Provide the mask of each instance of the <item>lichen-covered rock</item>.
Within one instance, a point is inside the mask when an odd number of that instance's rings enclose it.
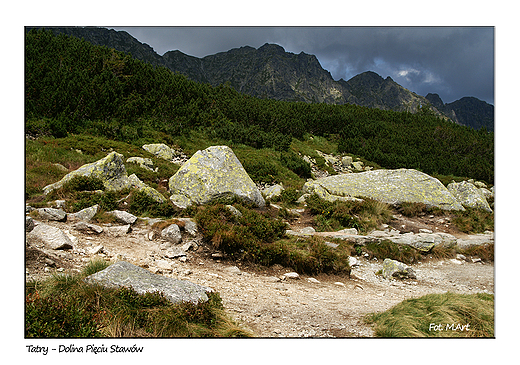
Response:
[[[136,157],[131,157],[126,160],[127,163],[135,163],[139,165],[141,167],[150,171],[157,172],[157,168],[154,168],[153,162],[152,160],[148,158]]]
[[[164,159],[168,161],[172,161],[175,156],[175,151],[170,148],[170,147],[166,145],[161,143],[162,144],[151,144],[143,145],[142,148],[156,156],[156,157]]]
[[[88,222],[89,221],[96,215],[99,209],[99,205],[97,203],[96,205],[86,208],[75,213],[71,213],[67,215],[67,219],[72,221],[76,221],[76,220]]]
[[[193,204],[203,205],[216,199],[235,196],[242,200],[260,207],[265,206],[265,202],[260,192],[231,149],[226,146],[213,146],[197,152],[169,179],[169,186],[171,194],[170,199],[174,205],[183,208]]]
[[[111,265],[105,269],[85,278],[85,282],[93,284],[97,284],[112,288],[123,287],[130,287],[140,294],[156,292],[160,292],[169,300],[173,303],[186,302],[191,302],[196,304],[200,301],[206,302],[209,299],[207,293],[213,292],[213,289],[189,282],[190,281],[180,280],[160,275],[153,274],[147,270],[124,261],[121,261]]]
[[[117,191],[127,188],[133,188],[141,190],[158,202],[164,202],[165,198],[161,194],[138,179],[134,174],[129,177],[123,162],[123,155],[116,152],[112,152],[104,158],[92,163],[86,164],[68,174],[59,181],[55,183],[48,185],[43,188],[44,194],[47,194],[52,191],[60,188],[67,182],[76,176],[86,176],[98,178],[102,181],[106,190]]]
[[[35,210],[37,211],[39,217],[46,220],[60,221],[64,221],[68,218],[66,212],[61,209],[49,208],[40,208]]]
[[[464,210],[463,206],[459,203],[440,181],[428,175],[413,169],[386,170],[382,169],[351,174],[335,175],[307,182],[302,189],[306,193],[316,193],[326,200],[337,200],[357,198],[370,198],[390,204],[399,204],[405,202],[423,203],[429,206],[449,210]]]
[[[416,277],[415,273],[412,268],[398,261],[386,258],[383,263],[383,268],[382,272],[384,278],[389,279],[393,277],[397,278],[402,279],[406,278],[415,279]]]
[[[87,176],[100,178],[107,190],[120,190],[128,186],[128,178],[122,158],[124,156],[116,152],[112,152],[104,158],[92,163],[86,164],[68,174],[61,180],[53,184],[48,185],[43,188],[45,194],[47,194],[51,191],[59,188],[76,176]]]
[[[469,208],[473,208],[482,209],[489,212],[492,212],[492,209],[490,208],[485,196],[483,195],[482,191],[473,184],[467,181],[463,181],[458,183],[455,182],[448,184],[447,189],[464,207]]]
[[[128,177],[128,183],[131,188],[140,190],[150,197],[156,202],[161,203],[166,202],[166,198],[160,193],[155,189],[149,186],[143,182],[134,174],[133,174]]]
[[[262,191],[262,193],[266,200],[267,199],[272,199],[280,197],[282,193],[284,190],[283,186],[279,185],[280,184],[276,184],[274,185],[269,187]]]

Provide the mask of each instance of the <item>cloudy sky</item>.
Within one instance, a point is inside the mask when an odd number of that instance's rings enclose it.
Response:
[[[316,55],[323,68],[331,72],[333,78],[347,80],[364,71],[373,71],[385,78],[389,76],[396,82],[410,90],[424,96],[429,92],[439,94],[444,102],[448,103],[466,96],[476,97],[494,105],[494,27],[281,27],[112,27],[117,30],[125,30],[141,42],[149,45],[160,55],[171,50],[179,50],[189,55],[200,57],[247,45],[257,48],[266,43],[273,43],[283,46],[287,52],[298,53],[303,52]]]

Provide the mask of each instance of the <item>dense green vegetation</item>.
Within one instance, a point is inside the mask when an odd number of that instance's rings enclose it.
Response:
[[[63,138],[69,134],[84,133],[137,144],[160,142],[172,143],[175,137],[203,131],[207,137],[260,148],[288,151],[294,138],[303,139],[306,135],[327,136],[334,134],[339,135],[338,150],[361,156],[387,168],[415,168],[430,174],[465,176],[493,183],[494,134],[475,130],[436,118],[426,109],[419,113],[385,111],[352,105],[309,104],[301,102],[285,102],[260,99],[244,95],[227,86],[214,87],[193,82],[162,67],[154,67],[115,50],[92,45],[86,41],[63,35],[54,36],[51,32],[31,30],[26,36],[26,133],[36,135],[45,134]],[[282,162],[302,177],[309,175],[307,169],[290,155],[283,155]]]
[[[240,328],[229,318],[225,315],[220,296],[216,293],[209,293],[209,301],[196,304],[188,302],[172,304],[160,293],[139,294],[127,287],[110,288],[84,283],[83,278],[107,267],[109,263],[102,261],[91,261],[80,274],[57,274],[45,280],[29,282],[26,286],[26,297],[25,336],[29,338],[126,337],[251,337],[250,333]]]

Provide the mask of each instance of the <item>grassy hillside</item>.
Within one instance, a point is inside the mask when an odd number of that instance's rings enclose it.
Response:
[[[31,30],[26,36],[26,133],[33,135],[49,135],[60,138],[72,134],[88,134],[139,145],[152,142],[174,143],[175,139],[203,131],[206,138],[250,146],[256,149],[269,148],[276,151],[289,151],[293,139],[304,141],[307,135],[327,137],[338,134],[338,151],[361,156],[386,168],[415,168],[430,174],[465,176],[492,183],[494,178],[494,133],[479,132],[438,119],[427,108],[418,114],[384,111],[351,105],[308,104],[300,102],[284,102],[254,98],[241,94],[226,86],[213,87],[193,82],[162,67],[154,67],[115,50],[93,45],[83,40],[62,35],[54,36],[51,32]]]

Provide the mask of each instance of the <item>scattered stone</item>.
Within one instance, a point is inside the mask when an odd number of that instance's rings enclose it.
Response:
[[[338,230],[337,233],[348,235],[357,235],[358,233],[357,229],[355,228],[344,228],[346,229]]]
[[[174,259],[179,258],[186,257],[186,253],[182,248],[178,247],[168,247],[164,250],[163,255],[163,256],[167,258]]]
[[[32,231],[27,234],[27,238],[35,238],[40,240],[48,247],[55,250],[66,249],[71,249],[73,246],[72,242],[68,235],[60,229],[44,224],[37,224]]]
[[[125,235],[131,232],[131,225],[129,224],[125,225],[119,226],[114,226],[106,227],[107,231],[107,233],[113,236],[120,236]]]
[[[383,277],[387,279],[394,277],[401,279],[407,278],[416,279],[415,273],[413,269],[405,264],[398,261],[386,258],[383,262]]]
[[[100,234],[103,232],[103,228],[97,225],[92,224],[81,221],[82,222],[75,223],[73,227],[77,230],[84,233],[89,233]]]
[[[182,222],[181,227],[183,230],[192,236],[196,236],[198,232],[197,225],[197,223],[190,218],[176,218],[177,222]]]
[[[59,169],[59,170],[63,172],[67,172],[69,171],[66,167],[59,163],[53,163],[53,165]]]
[[[143,145],[142,148],[159,158],[166,160],[171,162],[174,158],[176,155],[175,151],[166,145],[161,143],[159,144],[151,144]]]
[[[350,267],[359,266],[359,264],[358,260],[354,257],[350,256],[349,259],[349,265]]]
[[[97,213],[99,209],[99,205],[97,204],[93,206],[79,211],[79,212],[68,214],[68,215],[67,219],[75,221],[76,220],[83,221],[87,222],[91,220]]]
[[[345,287],[345,284],[341,282],[334,282],[334,285]]]
[[[120,261],[111,265],[105,269],[101,271],[89,276],[84,279],[87,283],[98,284],[108,287],[132,287],[137,293],[142,294],[149,292],[160,292],[174,304],[185,301],[196,304],[200,301],[208,301],[207,293],[213,292],[213,289],[189,282],[189,281],[175,279],[168,277],[153,274],[147,270],[124,261]]]
[[[311,277],[312,278],[307,278],[307,281],[311,283],[315,283],[319,284],[321,282],[316,279]]]
[[[423,229],[419,229],[419,233],[421,233],[432,234],[433,232],[433,231],[429,229],[425,229],[421,228]]]
[[[331,242],[326,241],[324,242],[325,244],[326,245],[332,248],[336,248],[340,246],[339,245]]]
[[[349,167],[351,166],[353,162],[353,158],[350,156],[345,156],[343,157],[342,158],[342,165],[345,167]]]
[[[60,221],[65,221],[67,218],[67,213],[61,209],[49,208],[38,208],[36,210],[40,218],[45,220]]]
[[[265,201],[257,187],[251,179],[231,149],[226,146],[212,146],[202,151],[198,151],[169,179],[169,187],[172,194],[170,199],[176,207],[185,208],[193,204],[205,204],[219,198],[235,196],[247,202],[260,207],[265,207]]]
[[[241,274],[241,270],[236,266],[229,266],[224,269],[224,271],[229,272],[227,273]]]
[[[307,236],[314,235],[316,232],[314,228],[312,227],[306,227],[297,231],[291,230],[286,230],[286,234],[290,235],[299,236]]]
[[[242,217],[242,214],[238,209],[231,205],[226,205],[226,207],[234,216],[238,218]]]
[[[266,277],[265,280],[269,282],[279,282],[282,280],[278,277],[274,276],[268,276],[270,277]]]
[[[137,217],[125,211],[115,210],[114,211],[110,211],[106,213],[109,215],[114,216],[117,221],[124,224],[129,224],[131,225],[135,223],[137,219]]]
[[[274,184],[276,185],[271,186],[261,192],[266,200],[271,200],[277,198],[279,198],[284,190],[283,186],[279,184]]]
[[[288,279],[298,279],[300,278],[298,273],[294,272],[290,272],[283,275],[283,276]]]
[[[91,249],[90,248],[90,253],[93,255],[99,254],[103,252],[104,249],[103,245],[99,245],[95,247]]]
[[[175,224],[171,224],[171,225],[167,227],[161,231],[161,237],[169,242],[173,244],[177,244],[181,242],[182,238],[182,237],[179,226]]]
[[[139,165],[141,167],[145,169],[153,172],[157,172],[159,168],[154,168],[153,162],[152,160],[148,158],[136,157],[131,157],[126,160],[127,163],[135,163]]]
[[[354,288],[357,289],[359,289],[364,290],[363,286],[362,286],[359,284],[355,284]]]
[[[450,259],[449,261],[454,264],[459,265],[463,264],[463,262],[457,259]]]

